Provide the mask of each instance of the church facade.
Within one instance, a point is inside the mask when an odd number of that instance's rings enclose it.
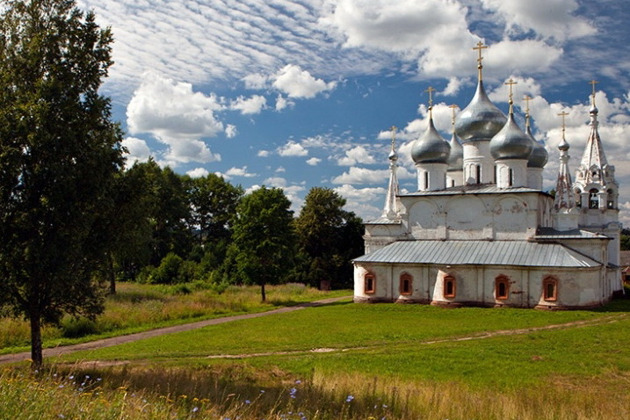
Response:
[[[365,255],[354,260],[354,302],[409,302],[451,306],[501,306],[554,309],[588,308],[602,305],[623,289],[619,264],[619,244],[621,226],[618,222],[618,186],[614,174],[614,167],[607,162],[599,133],[594,91],[590,113],[590,135],[573,182],[569,169],[569,145],[564,137],[559,145],[560,163],[554,196],[542,191],[543,173],[548,157],[545,147],[532,136],[527,111],[525,131],[515,123],[511,94],[509,115],[504,115],[488,98],[482,80],[482,58],[480,53],[476,93],[468,106],[453,120],[453,132],[450,141],[443,139],[434,126],[430,104],[428,129],[412,145],[411,156],[417,169],[418,191],[399,195],[396,171],[398,158],[393,139],[390,155],[390,178],[383,216],[365,224]]]

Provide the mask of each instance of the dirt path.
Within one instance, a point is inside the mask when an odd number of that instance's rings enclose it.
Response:
[[[293,306],[284,307],[265,312],[231,316],[201,321],[174,326],[156,329],[138,333],[104,339],[78,344],[44,349],[43,354],[44,358],[68,354],[78,351],[96,349],[137,341],[167,334],[192,330],[208,326],[241,320],[255,318],[277,314],[292,312],[306,308],[320,306],[346,299],[352,296],[345,296],[304,303]],[[25,352],[13,354],[0,355],[0,364],[19,362],[30,359],[30,352]]]

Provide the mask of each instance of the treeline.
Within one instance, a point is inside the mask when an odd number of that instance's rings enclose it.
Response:
[[[198,179],[178,174],[167,167],[162,169],[153,159],[145,163],[137,163],[119,175],[116,197],[116,218],[112,222],[112,229],[116,229],[116,243],[111,254],[110,284],[113,292],[117,281],[135,281],[149,283],[171,284],[197,281],[210,283],[218,288],[233,284],[259,284],[264,298],[264,285],[288,282],[301,282],[315,287],[352,288],[352,259],[363,253],[363,221],[353,213],[343,210],[346,200],[329,188],[313,187],[307,195],[299,216],[295,217],[290,209],[291,204],[281,189],[263,187],[245,196],[242,187],[233,185],[213,173]]]

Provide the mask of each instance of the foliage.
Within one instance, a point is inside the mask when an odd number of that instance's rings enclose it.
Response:
[[[243,189],[239,186],[235,187],[221,177],[214,174],[208,174],[207,176],[198,178],[185,177],[185,184],[190,204],[191,214],[189,221],[191,225],[190,229],[195,231],[195,235],[201,245],[213,244],[231,237],[231,220],[239,200],[243,194]]]
[[[102,299],[94,280],[94,271],[105,268],[107,253],[113,242],[108,226],[113,210],[112,193],[115,175],[122,165],[119,127],[110,121],[110,100],[98,94],[99,87],[111,64],[111,32],[99,28],[92,13],[82,14],[70,0],[17,0],[2,2],[0,25],[0,125],[0,275],[4,279],[0,299],[30,320],[33,364],[38,367],[41,363],[41,322],[58,322],[64,312],[92,316],[102,310]]]
[[[268,287],[268,299],[266,303],[260,303],[259,289],[255,286],[232,286],[225,284],[213,284],[198,282],[164,285],[155,285],[124,282],[119,283],[117,293],[106,297],[104,312],[93,320],[68,316],[64,316],[58,328],[50,326],[43,329],[44,347],[52,347],[79,342],[83,342],[100,337],[120,335],[166,326],[236,314],[260,312],[278,307],[295,305],[297,303],[338,296],[343,292],[327,293],[300,285],[290,284]],[[29,341],[29,328],[25,321],[4,316],[0,321],[0,353],[7,353],[26,346]]]
[[[630,229],[625,229],[625,228],[621,230],[620,243],[620,250],[622,250],[626,251],[630,250]]]
[[[337,192],[327,188],[315,187],[310,190],[305,199],[305,203],[295,224],[301,259],[301,264],[296,265],[294,273],[299,281],[303,281],[313,286],[321,286],[321,281],[328,281],[336,288],[350,287],[352,283],[352,267],[350,260],[363,254],[363,230],[362,221],[351,212],[344,211],[343,207],[346,202]]]
[[[228,263],[234,264],[237,276],[244,282],[261,286],[261,297],[265,302],[265,285],[282,283],[286,277],[293,260],[295,244],[295,238],[292,226],[292,213],[289,209],[291,204],[281,189],[274,188],[270,189],[263,187],[243,197],[236,208],[236,212],[233,222],[233,241],[228,252],[229,256]]]

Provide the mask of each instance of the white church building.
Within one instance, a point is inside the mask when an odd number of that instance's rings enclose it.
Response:
[[[452,138],[448,142],[439,134],[433,123],[430,100],[428,129],[412,145],[411,156],[417,169],[418,191],[407,194],[399,194],[396,172],[398,159],[393,138],[390,156],[390,178],[384,212],[379,219],[365,223],[364,237],[366,254],[354,260],[354,302],[410,302],[449,306],[504,306],[528,308],[561,309],[599,307],[623,290],[619,262],[619,250],[621,225],[618,221],[618,184],[615,179],[614,166],[608,164],[598,131],[598,113],[593,89],[589,137],[573,182],[569,170],[569,145],[564,137],[559,145],[560,163],[554,196],[542,191],[543,173],[548,157],[546,148],[531,135],[528,110],[524,132],[515,122],[511,94],[509,114],[505,116],[489,99],[483,86],[481,47],[479,43],[478,85],[473,100],[454,118]]]

